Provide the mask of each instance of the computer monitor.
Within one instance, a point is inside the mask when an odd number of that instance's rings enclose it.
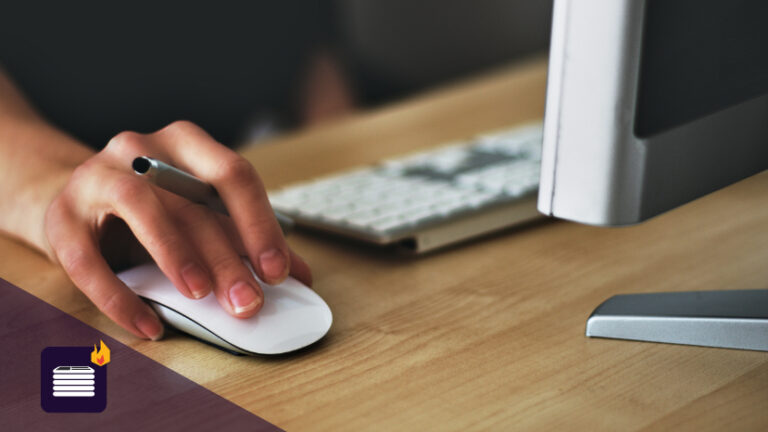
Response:
[[[607,226],[635,224],[768,168],[768,25],[768,1],[749,0],[555,0],[545,116],[542,168],[538,206],[542,213],[587,224]],[[768,350],[768,291],[655,294],[614,297],[599,307],[588,322],[587,335],[703,345]]]

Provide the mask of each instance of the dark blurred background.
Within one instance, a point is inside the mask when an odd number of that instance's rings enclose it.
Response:
[[[552,0],[331,0],[327,1],[227,2],[136,1],[128,3],[86,1],[72,2],[43,1],[5,2],[0,8],[0,64],[47,119],[96,148],[103,146],[110,137],[123,130],[152,131],[180,118],[196,122],[225,144],[232,145],[260,133],[269,133],[337,119],[349,113],[401,98],[545,51],[548,47]]]

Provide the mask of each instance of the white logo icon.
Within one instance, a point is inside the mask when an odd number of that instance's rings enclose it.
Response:
[[[53,371],[53,397],[93,397],[95,388],[95,377],[94,370],[88,366],[58,366]]]

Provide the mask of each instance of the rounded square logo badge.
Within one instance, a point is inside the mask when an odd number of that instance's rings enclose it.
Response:
[[[92,362],[92,354],[95,348],[87,347],[47,347],[41,353],[40,373],[41,381],[41,408],[47,412],[101,412],[106,408],[107,374],[107,365],[103,360],[103,356],[97,357],[102,359],[102,365]]]

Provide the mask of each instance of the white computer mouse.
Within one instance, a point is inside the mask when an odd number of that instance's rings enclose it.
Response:
[[[119,273],[118,277],[138,295],[148,300],[163,320],[172,326],[191,335],[229,350],[244,354],[279,354],[294,351],[307,346],[321,339],[330,329],[332,322],[332,313],[325,301],[314,291],[291,277],[279,285],[272,286],[262,282],[254,275],[264,292],[264,306],[255,316],[245,319],[233,317],[222,308],[212,293],[202,299],[195,300],[184,297],[155,264],[147,264]]]

